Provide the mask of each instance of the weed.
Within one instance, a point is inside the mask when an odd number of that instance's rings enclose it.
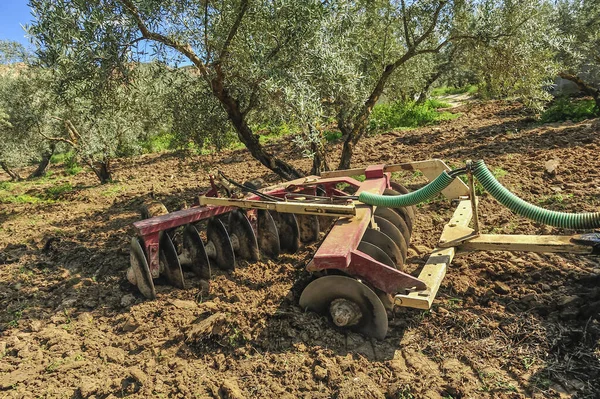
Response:
[[[366,180],[366,176],[364,175],[354,175],[356,176],[352,176],[350,177],[360,182],[364,182]]]
[[[592,118],[598,115],[599,110],[595,109],[595,102],[592,100],[571,100],[567,98],[559,98],[541,115],[540,122],[547,123],[569,120],[577,122],[585,119]]]
[[[105,190],[101,192],[101,195],[111,197],[116,195],[124,191],[124,187],[119,184],[112,184],[114,185],[110,186]]]
[[[525,370],[529,370],[531,367],[535,362],[535,358],[525,357],[521,359],[521,361]]]
[[[176,139],[175,134],[166,131],[151,137],[142,143],[142,147],[146,153],[163,152],[176,148]]]
[[[473,94],[477,93],[478,89],[478,85],[468,85],[460,87],[454,87],[444,86],[436,88],[432,90],[432,96],[439,96],[448,95],[461,94],[466,93]]]
[[[327,130],[323,131],[323,136],[327,142],[333,142],[338,140],[342,137],[342,133],[338,131],[332,131]]]
[[[14,187],[15,183],[6,181],[4,182],[0,182],[0,190],[2,190],[11,191]]]
[[[60,366],[62,362],[59,360],[52,360],[54,361],[50,362],[46,368],[46,371],[50,373],[56,371],[56,369]]]
[[[23,311],[22,310],[18,310],[13,312],[13,318],[8,324],[9,327],[17,328],[18,327],[18,323],[21,319],[23,314]]]
[[[41,202],[45,202],[44,200],[38,197],[26,194],[16,195],[12,195],[8,194],[8,195],[0,193],[0,203],[26,204],[36,204]]]
[[[505,170],[499,167],[493,170],[492,173],[496,179],[499,179],[507,175],[508,172]]]
[[[399,128],[414,128],[420,126],[435,124],[445,120],[456,119],[458,115],[447,112],[438,112],[437,108],[449,105],[436,100],[428,100],[422,104],[418,104],[414,102],[402,102],[398,101],[390,103],[376,105],[373,109],[369,122],[369,131],[396,129]]]
[[[69,183],[68,182],[56,186],[47,188],[46,191],[46,195],[50,198],[56,200],[62,195],[69,192],[73,191],[73,186]]]

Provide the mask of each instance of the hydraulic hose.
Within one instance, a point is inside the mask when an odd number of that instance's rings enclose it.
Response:
[[[455,178],[444,171],[437,178],[418,190],[403,195],[391,196],[380,195],[367,192],[360,193],[358,200],[363,203],[370,205],[395,208],[411,206],[423,202],[436,196],[452,183]]]
[[[489,194],[512,211],[522,216],[540,223],[556,227],[571,229],[593,229],[600,228],[600,212],[590,213],[568,213],[549,210],[531,204],[518,197],[502,186],[489,170],[482,159],[473,163],[473,174]],[[361,202],[369,205],[396,208],[411,206],[423,202],[436,196],[452,183],[456,176],[456,173],[464,170],[456,170],[449,173],[445,171],[430,183],[418,190],[404,195],[390,196],[379,195],[363,191],[357,199]]]
[[[473,174],[487,191],[497,200],[512,211],[522,216],[541,223],[552,226],[570,229],[594,229],[600,227],[600,212],[590,213],[568,213],[549,210],[531,204],[516,196],[499,183],[489,170],[482,159],[473,163]]]

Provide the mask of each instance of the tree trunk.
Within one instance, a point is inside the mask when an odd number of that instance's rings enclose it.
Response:
[[[405,56],[401,59],[405,61],[401,63],[387,65],[370,95],[361,108],[361,110],[354,119],[352,129],[346,137],[343,145],[342,152],[338,169],[349,169],[351,165],[351,160],[354,150],[354,148],[363,135],[366,129],[369,117],[373,108],[380,97],[389,78],[396,68],[410,58]],[[340,121],[338,121],[338,126],[340,126]]]
[[[292,180],[303,176],[303,174],[287,163],[265,150],[260,143],[258,137],[254,135],[248,124],[244,114],[241,110],[238,101],[232,98],[229,92],[224,86],[221,78],[217,77],[211,81],[212,91],[221,103],[228,115],[229,119],[236,130],[238,137],[250,152],[254,158],[281,177],[287,180]]]
[[[4,162],[0,162],[0,167],[10,176],[11,180],[15,181],[19,181],[23,179],[21,177],[17,172],[13,170]]]
[[[43,176],[45,174],[50,162],[50,160],[55,151],[56,144],[51,142],[49,150],[42,155],[42,159],[37,168],[34,172],[30,174],[29,179]]]
[[[416,101],[417,104],[423,104],[427,100],[429,92],[430,89],[432,84],[434,83],[439,79],[443,72],[440,67],[440,70],[437,71],[431,75],[430,76],[425,83],[425,84],[421,91],[417,100]]]
[[[569,80],[575,83],[583,93],[590,96],[594,99],[596,108],[596,115],[600,115],[600,89],[592,86],[584,81],[578,76],[567,73],[562,72],[558,75],[564,79]]]
[[[86,164],[91,168],[100,181],[101,184],[105,184],[111,182],[112,182],[112,174],[110,158],[105,158],[100,161],[94,161],[93,159],[89,158],[85,160]]]
[[[328,171],[330,170],[326,160],[325,151],[322,141],[311,141],[311,150],[313,154],[313,163],[312,168],[310,173],[313,175],[320,175],[322,171]],[[314,129],[312,126],[308,128],[312,130]]]

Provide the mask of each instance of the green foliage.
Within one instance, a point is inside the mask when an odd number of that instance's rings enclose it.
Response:
[[[478,85],[467,85],[460,87],[444,86],[436,88],[432,90],[432,96],[437,96],[452,95],[468,93],[469,94],[473,94],[477,93],[478,89]]]
[[[384,130],[400,128],[412,128],[439,123],[441,121],[455,119],[459,115],[446,112],[439,112],[436,108],[446,107],[449,105],[437,100],[428,100],[422,104],[418,104],[414,102],[404,102],[398,101],[391,103],[383,104],[379,104],[375,106],[371,115],[369,123],[370,130]]]
[[[145,153],[162,152],[175,149],[177,147],[175,134],[171,132],[165,131],[150,137],[142,142],[142,146]]]
[[[49,199],[56,200],[62,196],[64,194],[73,191],[73,187],[69,182],[50,187],[46,189],[46,194]]]
[[[324,139],[328,142],[334,142],[340,140],[342,136],[342,132],[337,131],[326,130],[322,132]]]
[[[581,100],[565,98],[559,98],[550,105],[541,115],[540,120],[543,123],[549,123],[570,120],[575,122],[595,117],[597,112],[594,100],[589,100],[585,99]]]

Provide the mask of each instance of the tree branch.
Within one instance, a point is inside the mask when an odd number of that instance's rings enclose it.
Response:
[[[208,71],[204,63],[195,53],[188,43],[182,43],[159,33],[150,31],[142,19],[138,9],[131,0],[119,0],[130,13],[135,20],[139,30],[141,31],[142,35],[145,39],[156,41],[164,44],[184,54],[200,71],[206,78],[208,75]]]
[[[407,47],[411,48],[411,42],[409,34],[408,24],[407,17],[407,13],[406,9],[405,2],[404,0],[401,0],[402,16],[405,39],[407,44]]]
[[[248,0],[243,0],[240,6],[240,9],[238,13],[237,17],[232,26],[224,43],[219,55],[217,62],[220,62],[222,58],[227,55],[228,48],[231,42],[235,36],[237,32],[248,7]]]
[[[446,4],[447,1],[443,0],[438,3],[438,5],[434,11],[432,23],[430,25],[423,34],[416,39],[412,47],[415,48],[419,46],[427,37],[429,37],[435,28],[437,26],[440,14],[443,8]]]

